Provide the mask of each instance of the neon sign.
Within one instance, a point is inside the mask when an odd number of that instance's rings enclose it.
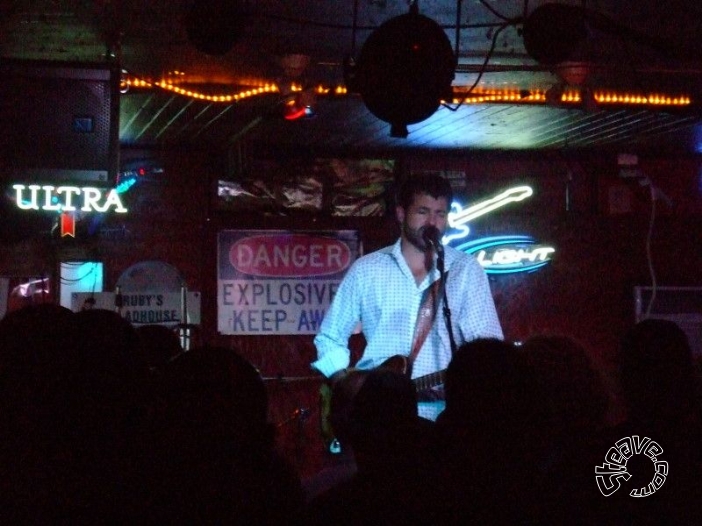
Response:
[[[118,213],[124,213],[128,211],[121,202],[118,188],[109,189],[104,195],[102,188],[89,187],[41,185],[31,184],[27,186],[20,184],[14,184],[16,206],[21,210],[54,211],[59,213],[59,224],[62,237],[68,236],[75,237],[76,233],[76,213],[81,212],[97,212],[104,213],[111,209]]]
[[[459,204],[454,202],[451,207],[451,211],[448,216],[448,222],[451,227],[457,230],[458,232],[443,236],[444,245],[450,240],[463,238],[467,236],[470,231],[467,223],[474,219],[506,205],[509,203],[521,201],[533,195],[533,189],[528,186],[519,186],[507,190],[499,194],[494,197],[480,202],[465,209]]]
[[[533,237],[522,235],[507,235],[481,238],[459,244],[455,248],[466,253],[473,254],[488,274],[504,274],[524,272],[533,272],[549,263],[556,248],[537,244]],[[451,241],[463,239],[467,237],[470,231],[468,222],[478,217],[485,215],[510,203],[521,201],[533,195],[533,189],[528,186],[517,186],[500,193],[491,198],[479,202],[464,209],[460,204],[453,202],[448,217],[448,224],[453,229],[443,236],[442,241],[446,245]]]
[[[12,186],[16,193],[16,205],[23,210],[38,210],[64,212],[74,212],[78,209],[74,203],[81,202],[79,210],[85,212],[106,212],[111,208],[118,213],[124,213],[128,211],[123,205],[115,188],[110,189],[105,197],[101,189],[92,187],[61,186],[57,187],[50,185],[30,185],[16,184]],[[28,190],[26,197],[24,191]]]
[[[531,236],[501,236],[487,237],[464,243],[456,247],[459,250],[474,255],[480,264],[485,268],[486,272],[496,274],[502,274],[524,272],[532,272],[546,265],[551,259],[551,254],[555,253],[555,248],[538,244]]]

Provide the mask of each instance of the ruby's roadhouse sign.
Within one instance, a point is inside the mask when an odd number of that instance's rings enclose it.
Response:
[[[277,334],[315,334],[347,269],[361,253],[357,232],[349,230],[296,232],[277,230],[229,230],[218,233],[218,331],[222,334],[250,335]]]

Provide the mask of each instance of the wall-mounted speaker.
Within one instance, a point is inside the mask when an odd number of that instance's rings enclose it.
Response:
[[[9,182],[40,181],[45,182],[60,181],[113,183],[119,168],[119,141],[118,132],[120,71],[110,64],[78,64],[26,61],[2,61],[0,65],[0,160],[1,178]]]

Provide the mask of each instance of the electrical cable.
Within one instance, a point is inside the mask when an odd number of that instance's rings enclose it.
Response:
[[[503,24],[493,33],[492,38],[491,45],[487,53],[479,71],[476,79],[470,87],[461,101],[456,106],[451,106],[446,103],[442,103],[442,106],[452,111],[457,111],[465,101],[467,97],[477,86],[486,70],[488,64],[496,47],[497,39],[502,30],[508,27],[511,24]]]
[[[646,240],[646,254],[650,279],[651,281],[651,296],[645,311],[645,318],[649,317],[656,297],[657,287],[657,280],[655,270],[653,263],[651,246],[656,212],[656,199],[654,186],[650,179],[646,178],[650,190],[651,208],[647,235]]]
[[[456,106],[451,106],[446,103],[442,103],[442,106],[452,111],[457,111],[467,98],[477,86],[485,72],[496,47],[498,36],[504,29],[511,26],[515,26],[525,20],[527,11],[528,1],[524,1],[523,16],[515,18],[508,17],[500,13],[496,10],[484,0],[479,0],[480,4],[489,10],[494,15],[503,21],[490,26],[497,28],[492,35],[490,47],[481,66],[476,79],[460,102]],[[464,27],[459,25],[459,19],[457,18],[456,31],[456,59],[458,56],[458,50],[459,30]],[[459,17],[461,9],[461,1],[457,1],[457,17]]]
[[[489,4],[484,0],[479,0],[479,3],[485,7],[487,9],[494,15],[502,20],[506,22],[512,22],[512,19],[503,15],[496,10]]]
[[[63,284],[78,283],[87,278],[92,274],[96,276],[96,268],[97,270],[96,264],[92,264],[92,269],[88,270],[83,276],[77,278],[71,279],[63,277],[60,278],[60,283]],[[83,264],[76,264],[75,267],[79,267]],[[95,281],[96,277],[94,280]]]

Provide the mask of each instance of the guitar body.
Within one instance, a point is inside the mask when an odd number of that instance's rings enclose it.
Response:
[[[370,370],[355,369],[348,369],[346,374],[332,386],[325,382],[320,389],[320,428],[322,436],[328,450],[334,453],[340,452],[339,445],[339,440],[344,441],[343,430],[349,419],[354,397],[362,386]],[[412,369],[410,360],[404,355],[394,355],[383,362],[378,368],[386,368],[410,377]],[[443,383],[445,370],[441,370],[412,380],[421,398],[421,393]]]

